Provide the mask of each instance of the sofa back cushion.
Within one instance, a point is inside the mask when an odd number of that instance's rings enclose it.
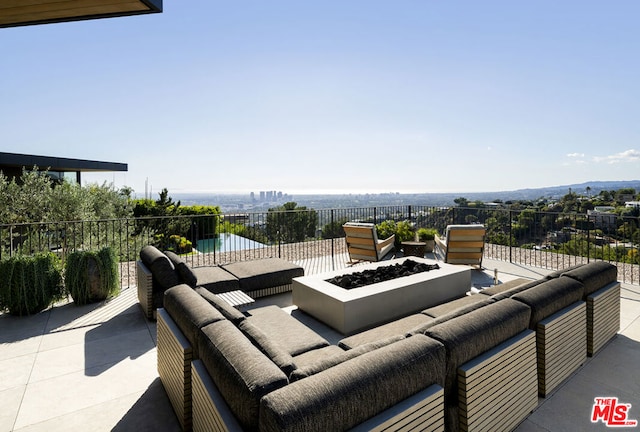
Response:
[[[194,288],[196,287],[197,283],[197,278],[190,267],[187,264],[185,260],[173,252],[171,251],[164,251],[165,255],[169,258],[181,279],[182,282]]]
[[[200,328],[213,322],[219,321],[224,319],[223,315],[214,308],[190,287],[184,284],[180,284],[165,291],[164,296],[164,307],[193,347],[195,353],[198,353],[197,339],[197,335]]]
[[[538,322],[544,319],[566,307],[582,299],[584,294],[584,286],[576,280],[566,277],[554,278],[519,293],[510,297],[527,305],[531,308],[531,314],[529,328],[535,331]]]
[[[140,252],[140,258],[143,263],[151,272],[153,276],[153,281],[157,283],[161,288],[166,289],[182,283],[173,265],[167,256],[153,246],[149,245],[143,248]]]
[[[585,291],[584,293],[585,297],[591,294],[609,284],[617,280],[617,267],[607,262],[600,261],[598,262],[593,262],[571,270],[562,273],[562,277],[568,277],[577,280],[583,284]]]
[[[244,314],[216,295],[212,293],[208,290],[202,287],[196,287],[194,291],[198,294],[214,307],[227,319],[231,321],[235,324],[238,324],[246,318]]]
[[[496,301],[511,297],[516,294],[538,285],[546,281],[546,279],[542,278],[540,279],[523,282],[508,282],[501,284],[482,290],[481,294],[487,295]]]
[[[237,327],[227,320],[212,323],[202,328],[198,334],[201,359],[210,376],[236,418],[244,430],[258,430],[259,408],[261,398],[277,389],[286,386],[288,381],[284,373],[256,347],[251,342]]]
[[[579,268],[586,264],[579,263],[581,264],[576,264],[565,268],[556,270],[550,273],[545,276],[546,279],[552,279],[560,277],[562,274]]]
[[[447,360],[445,393],[457,397],[455,386],[458,367],[463,364],[516,335],[528,327],[531,311],[525,304],[509,299],[504,299],[426,329],[426,335],[439,341],[445,346]]]
[[[304,432],[347,430],[365,421],[434,383],[442,384],[444,372],[444,349],[440,343],[421,335],[417,335],[368,352],[308,377],[294,382],[263,397],[260,408],[260,431]]]

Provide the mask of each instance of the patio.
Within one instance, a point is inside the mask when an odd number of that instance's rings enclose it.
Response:
[[[60,304],[38,315],[20,318],[0,314],[0,419],[0,431],[110,431],[180,431],[179,426],[157,374],[156,365],[156,324],[144,318],[138,305],[135,287],[128,287],[116,298],[107,303],[78,307],[72,304]],[[538,407],[517,430],[522,431],[567,431],[608,430],[603,423],[591,424],[591,413],[595,397],[617,397],[621,403],[630,403],[629,419],[640,420],[640,285],[621,284],[621,332],[602,351],[592,358],[548,398],[540,399]],[[472,271],[472,283],[477,286],[487,285],[493,279],[493,269],[498,269],[500,280],[504,281],[518,277],[538,278],[551,271],[507,262],[484,259],[484,272]],[[267,303],[276,304],[290,311],[296,308],[291,305],[291,294],[287,293],[258,300],[252,307],[259,307]],[[318,273],[315,263],[301,262],[308,274]]]

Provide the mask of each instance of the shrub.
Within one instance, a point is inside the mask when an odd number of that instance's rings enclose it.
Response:
[[[434,240],[437,233],[437,230],[433,228],[419,228],[416,233],[419,240],[424,242],[425,241]]]
[[[396,222],[392,220],[386,220],[376,225],[376,232],[379,239],[386,239],[395,234],[395,244],[397,248],[403,241],[412,241],[415,237],[415,233],[411,224],[409,221],[404,221]]]
[[[66,261],[65,270],[65,284],[76,305],[80,305],[103,300],[118,293],[120,288],[117,258],[113,249],[108,246],[97,251],[75,251],[69,254]]]
[[[168,244],[167,249],[174,252],[178,254],[184,254],[192,252],[193,245],[191,241],[182,236],[176,235],[171,235]]]
[[[64,297],[60,259],[52,253],[41,253],[31,256],[16,256],[0,261],[0,309],[15,315],[27,315],[36,313],[45,309],[54,302]]]

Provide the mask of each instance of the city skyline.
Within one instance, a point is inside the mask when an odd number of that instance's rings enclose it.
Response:
[[[248,193],[261,183],[292,193],[404,193],[479,192],[542,187],[596,180],[635,180],[640,169],[640,131],[635,114],[640,110],[640,61],[635,54],[640,35],[636,20],[640,4],[627,0],[610,4],[594,1],[539,2],[528,4],[499,1],[480,2],[405,2],[400,5],[381,1],[325,2],[311,5],[288,1],[230,4],[197,0],[188,3],[166,2],[163,14],[2,29],[0,53],[6,62],[0,73],[0,136],[2,151],[128,163],[128,173],[84,174],[84,180],[132,187],[141,198],[147,181],[154,191]]]

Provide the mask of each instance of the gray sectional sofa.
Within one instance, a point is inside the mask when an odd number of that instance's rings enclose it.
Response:
[[[204,289],[194,289],[182,283],[165,291],[164,308],[158,310],[158,372],[184,430],[202,431],[248,430],[271,431],[382,430],[512,430],[538,405],[538,396],[545,396],[619,331],[619,285],[615,266],[599,262],[557,272],[536,282],[524,280],[498,285],[478,294],[463,297],[347,337],[334,346],[277,306],[257,308],[241,313]]]
[[[221,265],[194,267],[189,266],[184,259],[170,251],[162,252],[152,245],[144,247],[140,252],[140,259],[136,264],[138,299],[143,312],[147,318],[154,319],[157,308],[163,307],[164,293],[167,289],[180,284],[203,288],[213,293],[220,293],[238,290],[242,290],[253,298],[290,291],[292,278],[304,275],[304,268],[278,258],[269,258],[258,260],[239,262]]]

